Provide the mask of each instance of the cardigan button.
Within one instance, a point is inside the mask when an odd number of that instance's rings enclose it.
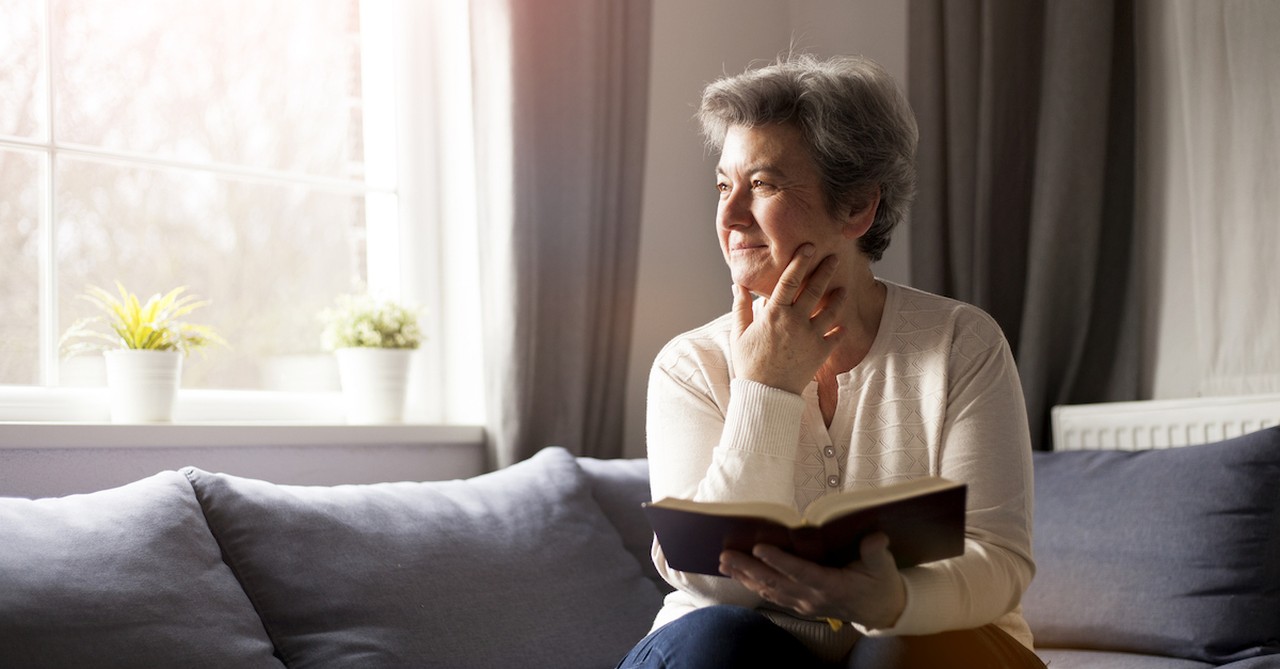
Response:
[[[839,482],[839,477],[833,474],[827,477],[827,483],[830,487],[834,487],[838,486]]]
[[[833,446],[826,446],[823,451],[825,456],[829,458],[835,457],[836,452]]]

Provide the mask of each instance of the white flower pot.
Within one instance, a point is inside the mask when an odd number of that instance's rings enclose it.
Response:
[[[183,354],[177,351],[162,351],[121,349],[104,352],[107,382],[109,389],[111,418],[113,423],[162,423],[171,421],[180,380]]]
[[[348,424],[375,424],[400,423],[403,418],[412,350],[405,349],[357,348],[343,348],[336,351],[340,379],[347,413],[346,418]]]

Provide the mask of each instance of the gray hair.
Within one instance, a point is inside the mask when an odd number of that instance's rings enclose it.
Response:
[[[697,116],[709,147],[719,152],[730,126],[754,127],[775,123],[790,123],[799,128],[822,176],[826,206],[833,216],[863,209],[879,186],[881,200],[872,225],[859,241],[861,250],[874,262],[880,260],[889,243],[892,229],[906,217],[916,188],[915,153],[919,131],[911,107],[891,77],[876,63],[863,57],[838,57],[823,61],[807,53],[780,59],[772,64],[712,82],[704,90]]]

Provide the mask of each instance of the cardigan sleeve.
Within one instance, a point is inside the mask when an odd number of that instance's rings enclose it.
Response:
[[[653,500],[665,497],[693,498],[702,501],[771,501],[794,506],[794,462],[804,404],[800,396],[740,378],[730,381],[727,362],[713,351],[683,350],[669,346],[653,365],[649,381],[646,429]],[[655,541],[651,554],[659,573],[674,587],[690,595],[702,604],[728,603],[751,607],[762,603],[758,597],[731,579],[680,572],[668,568],[660,545]]]
[[[861,632],[872,635],[916,635],[984,626],[1015,610],[1035,571],[1031,547],[1031,523],[1033,508],[1031,451],[1023,396],[1012,354],[995,324],[981,319],[971,326],[988,331],[980,338],[957,333],[948,367],[948,392],[939,461],[940,476],[968,483],[965,551],[962,556],[902,570],[907,592],[906,607],[894,627],[875,630],[859,627]],[[974,343],[986,340],[985,348]]]

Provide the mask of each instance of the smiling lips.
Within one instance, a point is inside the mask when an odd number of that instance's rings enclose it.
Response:
[[[730,250],[734,252],[747,251],[751,250],[767,248],[767,244],[756,244],[745,242],[736,242],[730,245]]]

